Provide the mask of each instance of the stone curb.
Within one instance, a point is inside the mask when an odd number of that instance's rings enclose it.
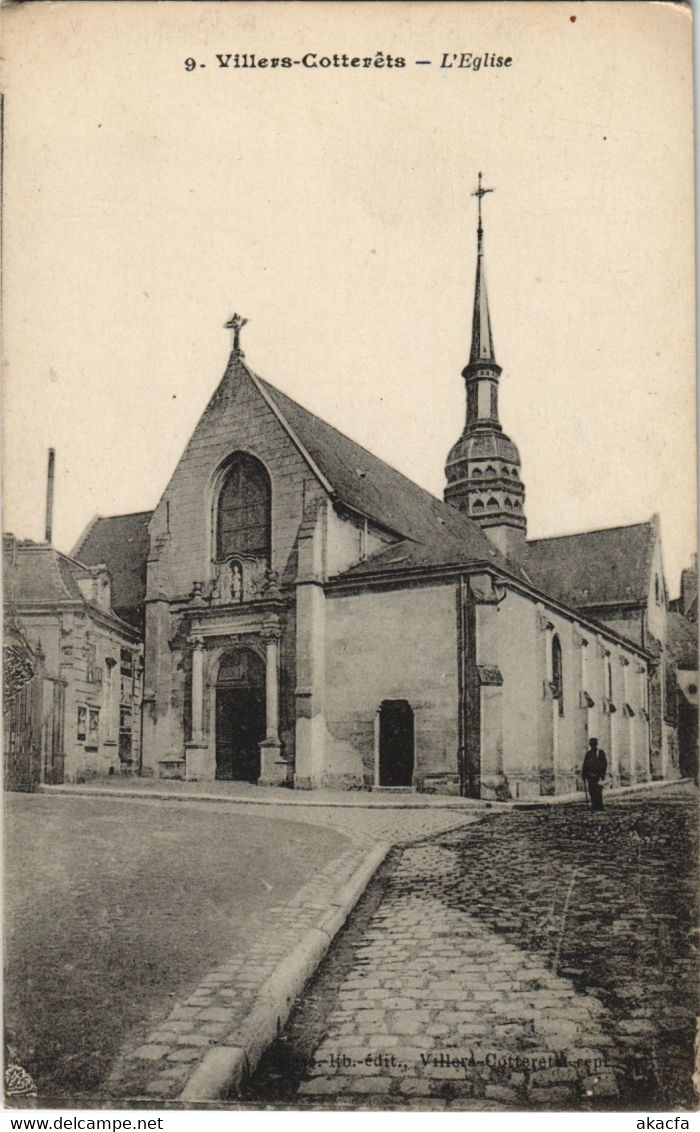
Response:
[[[290,798],[272,797],[250,797],[215,794],[191,793],[178,793],[167,791],[92,787],[68,784],[54,785],[40,784],[36,793],[71,796],[165,801],[172,802],[200,802],[235,805],[274,806],[332,809],[405,810],[467,811],[472,809],[509,808],[513,803],[492,802],[487,800],[441,796],[439,801],[432,795],[417,795],[415,800],[409,802],[389,801],[378,802],[365,800],[373,796],[369,792],[359,801],[343,801],[308,797],[307,792],[297,792],[297,797],[289,790]]]
[[[288,1018],[295,1001],[329,950],[332,940],[344,924],[368,884],[392,848],[391,842],[376,844],[346,883],[338,889],[331,904],[323,911],[316,925],[309,929],[293,952],[278,965],[260,989],[253,1007],[231,1039],[231,1045],[218,1045],[208,1051],[187,1082],[178,1099],[182,1102],[202,1102],[220,1099],[224,1093],[239,1090],[243,1081],[253,1073],[263,1053],[278,1037]]]
[[[586,804],[585,794],[572,794],[541,796],[536,798],[517,800],[507,803],[503,803],[499,805],[518,810],[538,808],[560,804],[570,804],[576,802],[580,804]],[[692,781],[691,779],[683,778],[681,779],[657,780],[624,786],[605,789],[605,798],[617,797],[628,794],[633,794],[680,785]]]
[[[239,805],[295,807],[300,806],[305,808],[385,810],[425,810],[467,812],[471,810],[490,810],[501,812],[575,803],[585,803],[584,793],[573,793],[503,801],[457,798],[436,802],[433,795],[421,795],[422,801],[400,802],[339,801],[302,797],[279,798],[226,796],[217,794],[175,793],[165,791],[110,788],[93,788],[70,784],[54,785],[41,784],[36,793],[70,796],[125,799],[138,801],[195,802]],[[693,780],[686,778],[668,779],[606,789],[605,798],[681,785]]]

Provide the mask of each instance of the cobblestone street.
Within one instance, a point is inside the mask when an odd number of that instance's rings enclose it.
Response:
[[[341,1107],[552,1108],[694,1108],[691,1079],[697,998],[695,894],[696,794],[681,786],[652,796],[615,801],[603,815],[592,816],[580,805],[498,815],[394,853],[368,891],[249,1088],[246,1100]]]
[[[8,914],[5,1022],[9,1055],[32,1075],[42,1100],[126,1097],[175,1099],[208,1049],[236,1034],[266,980],[323,917],[337,892],[378,844],[393,845],[444,832],[477,820],[473,812],[436,808],[399,808],[210,802],[193,797],[170,804],[134,787],[123,798],[113,789],[55,788],[47,795],[9,794],[6,811]]]
[[[244,949],[236,948],[231,957],[190,989],[190,993],[136,1041],[128,1042],[104,1086],[107,1095],[175,1098],[207,1050],[218,1042],[235,1044],[237,1033],[264,983],[326,911],[336,891],[366,859],[369,848],[379,842],[399,844],[459,827],[476,820],[473,814],[431,810],[408,811],[364,808],[332,809],[308,806],[240,806],[227,812],[264,823],[272,818],[281,823],[308,824],[318,835],[318,826],[336,834],[345,833],[353,847],[334,856],[319,868],[311,881],[283,902],[270,907],[247,924],[248,941]],[[196,813],[200,803],[192,803]],[[214,812],[225,807],[214,806]]]

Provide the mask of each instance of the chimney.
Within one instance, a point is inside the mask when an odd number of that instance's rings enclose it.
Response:
[[[48,454],[47,489],[46,506],[45,543],[51,544],[52,539],[53,505],[54,483],[55,450],[49,447]]]

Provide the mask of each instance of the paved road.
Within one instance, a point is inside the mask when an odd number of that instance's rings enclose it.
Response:
[[[332,895],[378,841],[396,843],[462,826],[475,815],[453,811],[209,803],[202,801],[162,802],[134,789],[134,798],[65,794],[8,796],[6,836],[7,925],[6,1026],[7,1058],[31,1073],[44,1103],[61,1098],[76,1102],[119,1096],[175,1097],[209,1047],[234,1032],[250,1008],[261,985],[319,917]]]
[[[246,814],[262,828],[267,820],[292,823],[303,834],[303,824],[347,835],[346,847],[320,862],[313,853],[314,839],[320,832],[317,828],[309,829],[311,856],[315,866],[313,878],[294,893],[291,886],[282,902],[268,905],[263,916],[255,915],[245,921],[246,939],[244,947],[237,941],[226,959],[196,984],[135,1041],[127,1042],[104,1085],[109,1096],[175,1099],[210,1047],[218,1043],[236,1047],[241,1044],[240,1031],[264,984],[332,907],[337,892],[362,865],[377,843],[398,844],[463,826],[477,819],[474,815],[428,809],[412,811],[368,808],[336,809],[321,806],[237,805],[179,802],[174,808],[225,810],[235,819]],[[257,876],[257,862],[250,860],[251,877]],[[151,802],[162,810],[172,808],[163,802]]]
[[[5,1022],[8,1059],[23,1066],[36,1082],[40,1101],[99,1095],[101,1084],[122,1041],[154,1017],[165,1017],[177,1000],[220,962],[260,943],[260,922],[265,923],[272,909],[290,898],[331,860],[339,858],[351,845],[346,837],[334,831],[218,807],[146,804],[119,800],[13,794],[6,797],[6,855]]]
[[[616,803],[598,817],[577,806],[495,816],[427,843],[397,851],[368,894],[249,1089],[248,1100],[348,1107],[563,1108],[693,1108],[691,1082],[697,975],[695,895],[697,821],[695,795],[680,789]]]

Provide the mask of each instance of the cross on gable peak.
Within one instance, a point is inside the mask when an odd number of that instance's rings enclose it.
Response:
[[[240,344],[240,333],[243,327],[247,324],[248,320],[235,312],[225,325],[225,328],[233,331],[233,354],[240,356],[244,356]]]

